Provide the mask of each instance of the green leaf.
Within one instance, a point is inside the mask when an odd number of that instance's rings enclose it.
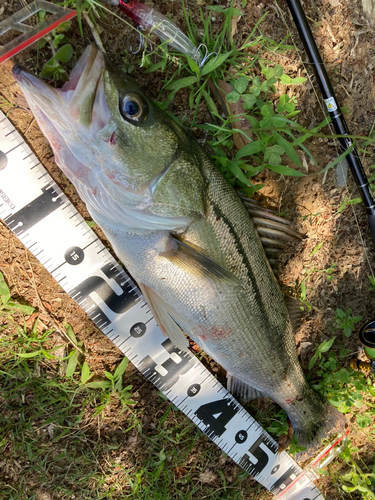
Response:
[[[236,91],[240,94],[244,93],[246,89],[248,86],[249,82],[248,78],[244,77],[241,77],[234,81],[234,87]]]
[[[262,141],[258,140],[246,145],[240,149],[237,153],[235,157],[235,160],[239,160],[241,158],[255,154],[263,150],[264,150],[264,144]]]
[[[224,7],[219,5],[214,5],[210,6],[207,6],[207,9],[210,10],[211,10],[218,13],[223,13],[224,11]]]
[[[278,77],[279,79],[283,74],[283,67],[281,65],[277,64],[274,67],[274,76]]]
[[[86,387],[96,389],[106,389],[112,387],[112,383],[108,380],[103,380],[101,381],[85,383]]]
[[[85,362],[83,364],[81,374],[81,383],[84,384],[94,375],[90,373],[90,370],[88,365],[85,360]]]
[[[362,199],[360,198],[350,199],[352,200],[346,200],[346,196],[343,202],[340,206],[336,213],[338,213],[342,212],[346,207],[347,205],[351,205],[358,204],[362,202]]]
[[[348,327],[344,327],[344,334],[346,337],[350,337],[350,336],[352,332],[352,329],[349,325]]]
[[[7,309],[10,310],[10,309],[14,312],[19,312],[27,316],[31,315],[34,311],[35,310],[33,307],[21,304],[12,300],[8,300],[6,304]]]
[[[219,55],[216,59],[214,58],[209,60],[203,67],[201,71],[201,75],[203,76],[208,74],[209,73],[210,73],[220,66],[232,53],[232,51],[231,51],[224,54]]]
[[[113,376],[114,380],[121,378],[125,371],[129,363],[129,359],[125,357],[124,357],[121,362],[117,367],[115,371]]]
[[[73,376],[74,372],[75,372],[78,361],[78,351],[75,349],[70,353],[65,375],[69,378]]]
[[[264,104],[261,109],[261,113],[263,117],[268,118],[272,117],[274,114],[274,112],[271,106],[267,104]]]
[[[152,65],[146,70],[145,69],[145,73],[149,73],[154,72],[160,69],[163,70],[163,66],[165,62],[164,60]]]
[[[288,75],[284,74],[280,76],[280,82],[286,85],[288,85],[292,83],[292,80]]]
[[[108,380],[109,379],[111,381],[115,380],[114,379],[114,376],[109,372],[108,371],[104,371],[104,373]]]
[[[51,68],[52,67],[47,67],[45,66],[41,72],[40,75],[41,78],[49,78],[54,75],[54,74],[59,66],[58,62],[57,64],[58,65]]]
[[[339,163],[354,149],[355,145],[355,143],[353,142],[348,149],[332,162],[327,165],[324,169],[319,172],[320,175],[334,166]]]
[[[297,78],[293,78],[291,82],[292,85],[295,85],[303,83],[307,80],[305,77],[295,77]]]
[[[254,95],[250,94],[243,94],[241,95],[243,102],[243,108],[246,109],[251,109],[254,105],[256,102],[256,98]]]
[[[228,167],[230,170],[235,176],[238,179],[242,182],[247,185],[252,185],[242,171],[235,162],[230,161],[228,165]]]
[[[257,119],[250,115],[246,115],[245,117],[249,122],[252,128],[256,129],[259,128],[259,123]]]
[[[70,44],[66,44],[59,49],[54,56],[55,59],[61,62],[66,63],[70,60],[73,54],[73,49],[71,45]]]
[[[192,58],[188,57],[187,56],[188,63],[190,68],[192,72],[198,75],[200,71],[198,64]]]
[[[281,162],[281,157],[277,154],[272,152],[269,157],[267,161],[268,161],[270,165],[275,166],[280,164]]]
[[[278,133],[274,131],[273,136],[278,145],[282,147],[287,155],[297,166],[301,167],[301,164],[298,156],[290,142],[288,141]]]
[[[195,90],[191,89],[189,95],[189,108],[192,110],[194,107],[194,91]]]
[[[41,38],[43,39],[38,40],[36,44],[36,46],[37,50],[41,50],[48,42],[45,38]]]
[[[253,176],[257,175],[264,170],[265,165],[262,165],[258,167],[253,167],[253,166],[246,163],[241,163],[240,167],[241,169],[246,171],[246,175],[249,177],[253,177]]]
[[[302,173],[289,167],[281,165],[268,165],[268,168],[282,175],[291,176],[304,176],[306,175]]]
[[[73,342],[73,343],[77,345],[78,343],[77,339],[73,330],[72,326],[68,324],[65,324],[66,333],[68,336]]]
[[[316,362],[318,358],[319,353],[315,353],[313,357],[311,359],[309,363],[309,368],[308,366],[309,371],[312,369]]]
[[[72,21],[66,21],[58,25],[54,31],[56,31],[56,33],[64,33],[68,31],[71,27],[72,25]]]
[[[331,339],[324,341],[318,346],[317,350],[322,353],[325,352],[326,352],[330,349],[336,338],[337,337],[332,337]]]
[[[313,250],[309,255],[310,256],[314,255],[316,253],[321,249],[324,244],[324,240],[323,242],[319,243]]]
[[[60,34],[55,36],[53,42],[55,48],[57,48],[59,44],[63,42],[66,38],[64,34]]]
[[[251,94],[255,96],[256,97],[258,97],[260,95],[261,91],[260,87],[251,87],[250,90]]]
[[[261,84],[261,90],[265,92],[267,92],[269,88],[273,86],[277,81],[277,79],[276,77],[272,77]]]
[[[21,358],[27,359],[35,357],[40,355],[43,353],[43,349],[40,349],[40,350],[28,353],[17,353],[17,356]]]
[[[337,308],[336,311],[337,316],[341,319],[345,319],[346,317],[346,313],[342,310],[339,308]],[[350,314],[351,310],[349,313]]]
[[[167,91],[168,90],[175,90],[175,91],[189,86],[192,85],[198,81],[197,77],[195,76],[190,76],[174,81],[173,81],[166,86]]]
[[[120,392],[122,389],[122,379],[121,377],[116,381],[114,386],[115,390]]]
[[[212,98],[206,90],[203,90],[203,96],[209,109],[210,113],[216,116],[219,116],[219,113],[215,104]]]
[[[271,151],[276,154],[279,155],[281,155],[285,153],[284,148],[278,145],[274,145],[271,147]]]
[[[267,117],[260,121],[259,124],[260,128],[264,130],[268,130],[272,125],[272,119],[269,117]]]
[[[226,101],[229,103],[235,103],[239,100],[240,96],[240,95],[236,90],[232,90],[232,91],[228,93],[225,97]]]

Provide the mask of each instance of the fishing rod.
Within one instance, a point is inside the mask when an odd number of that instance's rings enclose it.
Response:
[[[318,83],[330,117],[335,129],[336,134],[345,136],[350,135],[350,133],[337,101],[335,94],[317,47],[302,7],[299,0],[288,0],[286,1],[310,61],[313,66]],[[362,164],[357,151],[349,137],[339,137],[338,140],[340,144],[342,152],[349,151],[346,158],[361,195],[362,200],[366,208],[372,240],[375,242],[375,200]]]

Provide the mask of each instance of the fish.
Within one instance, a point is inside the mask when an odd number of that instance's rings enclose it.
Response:
[[[327,436],[344,428],[346,419],[332,406],[320,398],[307,383],[297,357],[292,320],[293,312],[288,305],[272,270],[253,220],[240,197],[213,164],[205,149],[178,123],[144,94],[125,72],[111,63],[105,54],[94,45],[90,45],[84,52],[61,89],[54,88],[21,66],[15,66],[12,71],[42,131],[52,147],[56,162],[73,184],[92,217],[103,230],[118,257],[139,286],[160,328],[180,350],[187,350],[189,345],[186,335],[227,371],[228,390],[245,402],[257,397],[269,397],[287,413],[300,445],[310,448]]]

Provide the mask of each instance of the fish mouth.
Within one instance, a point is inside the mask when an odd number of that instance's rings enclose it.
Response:
[[[12,68],[13,76],[23,92],[34,113],[38,115],[42,113],[55,123],[62,121],[62,112],[64,108],[70,122],[76,120],[81,125],[93,128],[92,132],[97,132],[108,122],[110,115],[105,99],[102,78],[105,66],[104,55],[94,44],[88,46],[75,66],[69,76],[69,80],[65,83],[61,89],[56,89],[46,83],[18,64]]]
[[[108,123],[112,119],[105,97],[103,75],[105,68],[104,54],[94,45],[90,45],[86,49],[70,74],[69,79],[61,89],[57,89],[46,83],[26,69],[18,65],[13,67],[12,72],[28,103],[30,108],[40,127],[42,132],[49,142],[53,150],[57,164],[61,167],[65,175],[75,184],[80,182],[94,189],[97,183],[92,180],[96,162],[94,156],[95,150],[89,145],[95,142],[95,137]]]

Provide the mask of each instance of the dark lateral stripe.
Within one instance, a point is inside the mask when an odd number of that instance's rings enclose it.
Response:
[[[227,217],[221,210],[219,206],[209,197],[209,202],[216,218],[220,218],[226,225],[228,229],[229,234],[233,239],[238,252],[241,257],[248,272],[248,276],[252,287],[255,293],[261,298],[261,295],[258,284],[253,272],[251,263],[248,258],[247,254],[241,241],[238,237],[235,229],[231,221]],[[271,329],[268,319],[268,313],[264,307],[262,300],[257,304],[260,306],[261,312],[264,318],[267,322],[270,329]]]

